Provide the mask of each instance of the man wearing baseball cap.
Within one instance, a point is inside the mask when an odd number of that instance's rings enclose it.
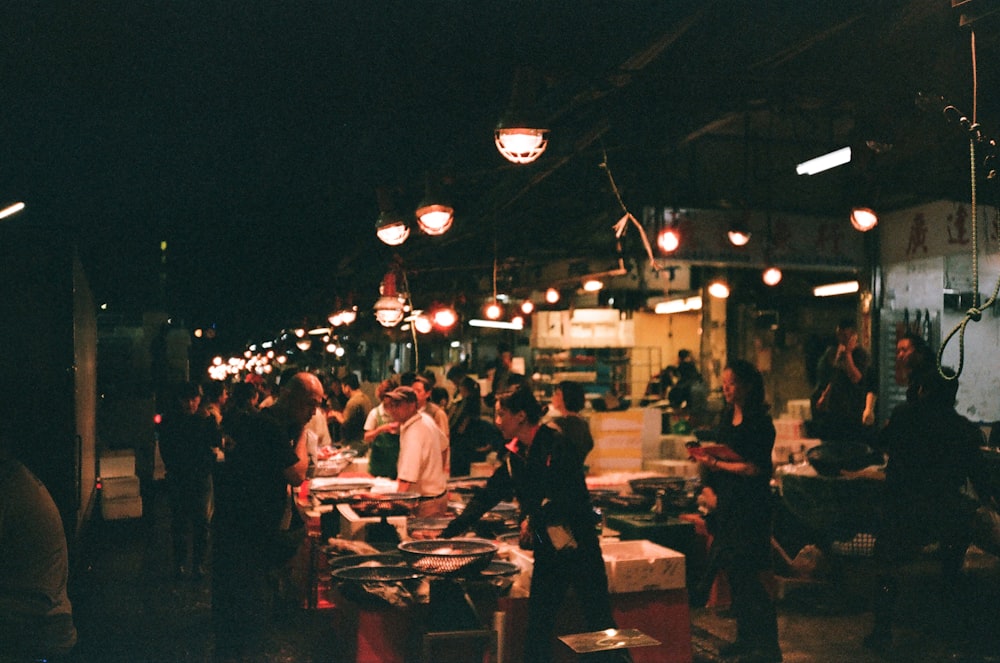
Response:
[[[447,476],[444,466],[441,450],[447,443],[442,439],[444,435],[430,416],[420,410],[416,392],[410,387],[403,386],[390,391],[383,395],[383,404],[386,411],[400,426],[400,448],[397,473],[398,491],[419,493],[423,498],[413,514],[419,517],[433,517],[445,515],[447,507]]]

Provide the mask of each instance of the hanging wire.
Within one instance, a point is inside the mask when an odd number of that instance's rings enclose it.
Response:
[[[649,260],[651,267],[656,273],[664,268],[655,260],[652,248],[644,228],[634,215],[630,212],[623,199],[609,167],[607,157],[606,150],[602,150],[603,154],[603,160],[600,166],[606,173],[613,192],[624,214],[612,227],[614,229],[616,238],[620,240],[626,233],[630,222],[637,228]]]
[[[965,352],[965,332],[969,322],[979,322],[982,318],[982,314],[995,303],[1000,292],[1000,280],[999,278],[990,297],[980,305],[979,298],[978,241],[978,215],[976,173],[976,143],[981,137],[976,117],[978,92],[975,37],[975,33],[971,32],[972,69],[973,87],[973,111],[971,123],[964,117],[960,119],[961,124],[970,134],[970,175],[971,197],[972,270],[974,300],[973,305],[966,313],[963,319],[943,340],[937,355],[937,370],[945,380],[956,380],[961,374],[964,366]],[[946,374],[942,365],[943,354],[948,343],[956,334],[958,335],[959,351],[958,365],[953,376]],[[958,112],[953,106],[948,106],[945,111],[951,110]]]

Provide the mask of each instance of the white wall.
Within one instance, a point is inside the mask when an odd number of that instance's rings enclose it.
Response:
[[[885,298],[881,319],[897,318],[904,309],[921,309],[940,314],[940,338],[942,342],[965,318],[964,311],[944,310],[943,301],[945,288],[963,291],[973,291],[971,212],[969,204],[943,201],[886,215],[881,224]],[[988,422],[1000,420],[1000,317],[1000,309],[995,305],[986,311],[980,322],[969,322],[965,330],[964,349],[957,410],[973,421]],[[985,302],[993,293],[1000,277],[1000,245],[994,225],[996,208],[978,209],[978,288]],[[959,336],[957,332],[946,345],[942,364],[958,369],[960,360]],[[882,381],[894,379],[883,371]]]

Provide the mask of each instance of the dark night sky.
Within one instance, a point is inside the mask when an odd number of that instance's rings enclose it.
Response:
[[[489,172],[502,164],[492,144],[492,128],[509,98],[515,65],[539,57],[552,69],[572,70],[607,47],[611,62],[626,56],[630,45],[612,45],[643,22],[643,8],[657,3],[420,2],[132,1],[87,3],[15,2],[0,11],[0,52],[4,106],[0,120],[0,199],[24,199],[29,207],[17,223],[65,224],[75,229],[96,298],[120,310],[138,311],[156,293],[158,241],[168,240],[174,312],[201,326],[215,322],[250,332],[260,325],[279,326],[298,315],[323,313],[335,296],[373,288],[370,276],[344,274],[340,260],[360,249],[372,264],[386,263],[389,255],[374,237],[375,187],[386,182],[421,180],[428,162]],[[519,25],[517,7],[537,10]],[[560,28],[547,36],[540,34],[554,24]]]

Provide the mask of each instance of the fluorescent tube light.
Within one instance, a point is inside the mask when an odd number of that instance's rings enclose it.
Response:
[[[656,303],[654,307],[654,313],[659,314],[670,314],[698,310],[702,309],[702,299],[699,295],[687,298],[670,300]]]
[[[813,296],[820,297],[834,296],[854,293],[858,292],[860,287],[859,282],[855,281],[834,283],[813,287]]]
[[[516,330],[523,330],[523,322],[510,322],[494,320],[472,319],[469,322],[470,326],[477,327]]]
[[[850,162],[852,157],[851,147],[845,147],[829,153],[801,163],[796,166],[796,172],[800,175],[814,175]]]
[[[19,212],[25,208],[25,203],[21,202],[17,202],[4,208],[0,211],[0,219],[8,217]]]

